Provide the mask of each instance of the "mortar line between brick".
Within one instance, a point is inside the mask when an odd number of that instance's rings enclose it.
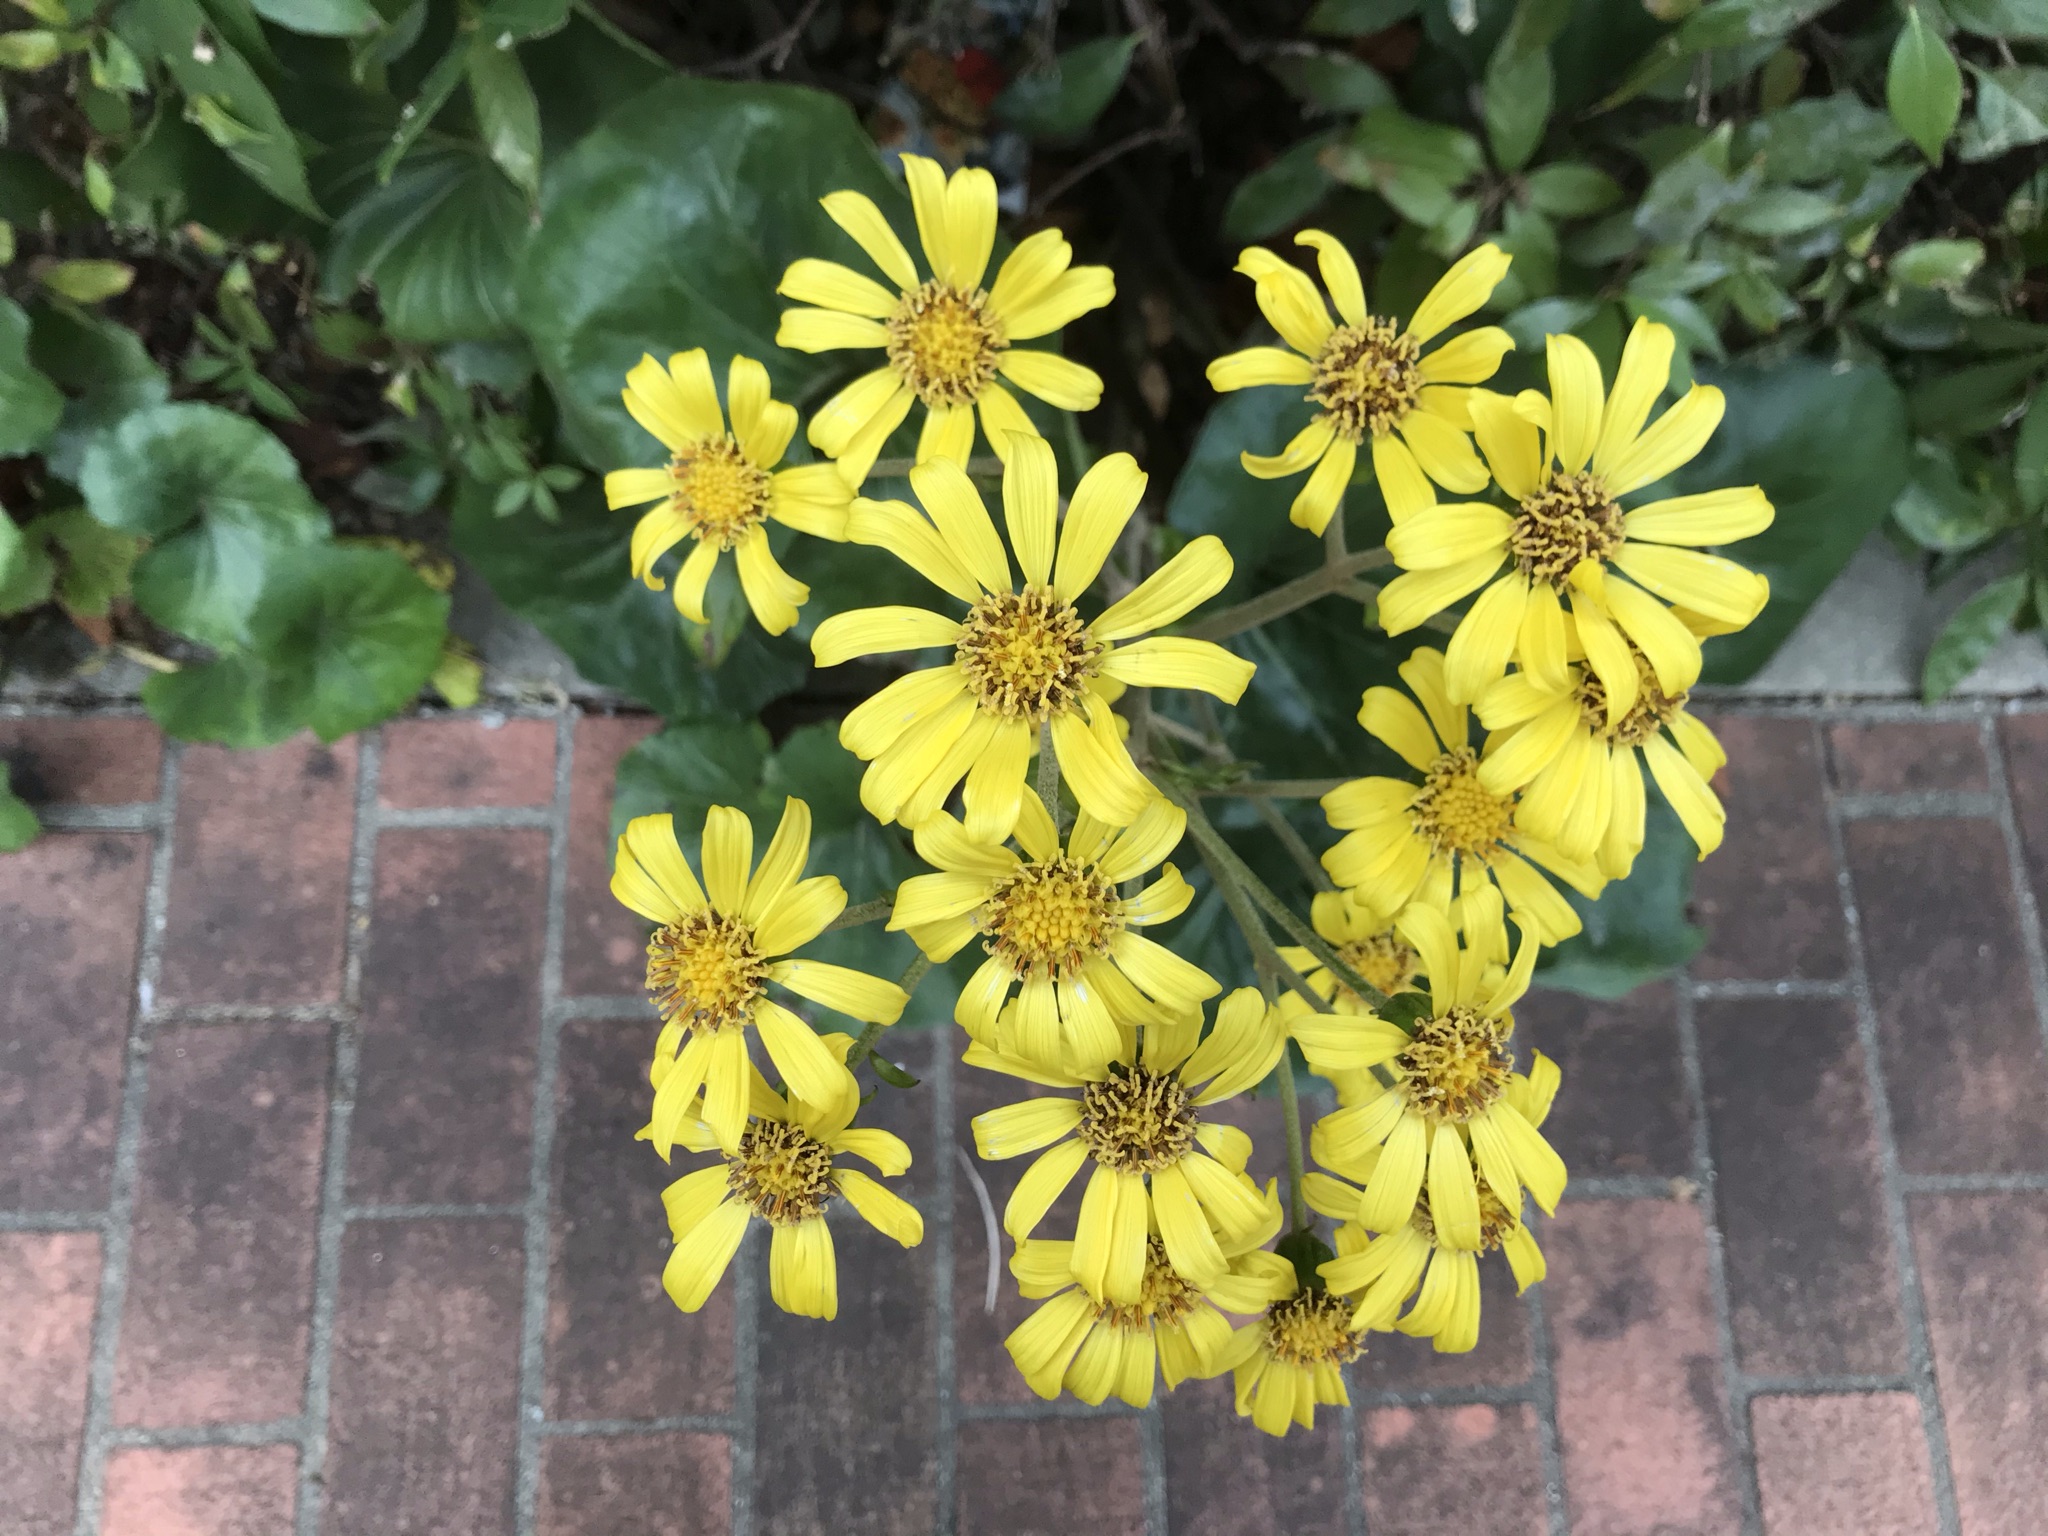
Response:
[[[139,1428],[116,1428],[108,1430],[107,1441],[114,1448],[172,1449],[221,1446],[240,1447],[286,1444],[298,1447],[303,1440],[304,1423],[301,1417],[269,1421],[224,1423],[143,1429]]]
[[[380,806],[377,811],[378,829],[518,829],[549,828],[554,825],[555,810],[550,806],[534,807],[465,807],[399,808]]]
[[[344,938],[343,1015],[333,1024],[331,1076],[316,1237],[315,1275],[304,1400],[305,1433],[300,1458],[294,1536],[318,1536],[327,1476],[334,1331],[347,1203],[347,1165],[359,1069],[361,988],[365,949],[369,939],[377,840],[376,799],[381,760],[381,734],[367,732],[357,735],[357,791],[351,853],[347,926]]]
[[[1913,1379],[1908,1373],[1796,1376],[1792,1377],[1746,1376],[1737,1383],[1744,1400],[1765,1395],[1818,1395],[1887,1392],[1912,1392]]]
[[[524,1204],[451,1204],[431,1204],[349,1205],[342,1208],[342,1220],[347,1223],[368,1222],[411,1221],[431,1219],[500,1219],[523,1217],[526,1209]]]
[[[535,1432],[543,1438],[613,1438],[681,1432],[732,1436],[737,1425],[732,1415],[676,1415],[642,1419],[543,1420]]]
[[[166,824],[161,807],[156,801],[116,805],[67,805],[38,807],[37,815],[45,829],[55,831],[101,831],[147,833],[159,832]]]
[[[1464,1387],[1427,1388],[1393,1388],[1361,1391],[1354,1394],[1355,1406],[1363,1409],[1380,1408],[1427,1408],[1473,1406],[1505,1407],[1535,1404],[1536,1393],[1532,1383],[1510,1386],[1478,1384]]]
[[[1347,1390],[1346,1401],[1340,1406],[1340,1422],[1345,1450],[1343,1462],[1342,1518],[1346,1536],[1370,1536],[1365,1506],[1363,1468],[1364,1443],[1361,1417],[1351,1390],[1352,1371],[1347,1366],[1343,1371]]]
[[[1548,1536],[1569,1536],[1569,1517],[1562,1450],[1562,1439],[1557,1420],[1552,1336],[1541,1286],[1533,1286],[1526,1295],[1532,1365],[1529,1387],[1537,1427],[1539,1456],[1543,1474]]]
[[[141,922],[135,987],[124,1054],[124,1070],[102,1243],[102,1271],[91,1334],[86,1409],[81,1435],[74,1512],[74,1536],[99,1536],[118,1343],[127,1283],[132,1218],[143,1110],[147,1091],[149,1044],[145,1020],[158,984],[175,843],[174,826],[183,748],[166,740],[160,765],[157,834],[152,849]]]
[[[1959,1525],[1944,1417],[1935,1384],[1921,1281],[1913,1248],[1888,1089],[1880,1053],[1879,1035],[1853,873],[1847,856],[1843,824],[1832,794],[1823,792],[1831,854],[1835,862],[1838,896],[1844,920],[1854,1011],[1879,1158],[1881,1194],[1898,1273],[1901,1311],[1905,1327],[1908,1371],[1919,1407],[1929,1458],[1934,1499],[1942,1536],[1958,1536]]]
[[[734,1428],[731,1446],[731,1503],[729,1536],[752,1536],[754,1512],[753,1484],[758,1438],[757,1422],[760,1285],[761,1272],[767,1261],[764,1242],[759,1235],[763,1223],[750,1221],[737,1260],[735,1280],[734,1367]]]
[[[2031,1173],[1918,1175],[1904,1174],[1900,1180],[1906,1194],[2020,1193],[2048,1192],[2048,1173]]]
[[[107,1213],[94,1211],[0,1211],[0,1231],[40,1233],[73,1232],[104,1232],[108,1225]]]
[[[1681,1179],[1652,1175],[1611,1175],[1574,1178],[1567,1185],[1565,1200],[1573,1202],[1595,1200],[1640,1199],[1671,1200],[1689,1198],[1693,1194],[1691,1176]]]
[[[552,1153],[557,1121],[556,1083],[563,1018],[554,1006],[560,995],[565,916],[569,805],[573,762],[575,713],[566,709],[557,716],[554,797],[543,824],[550,830],[544,935],[540,971],[541,1008],[531,1115],[528,1190],[524,1207],[524,1260],[515,1477],[514,1529],[518,1536],[531,1536],[536,1517],[539,1481],[540,1425],[544,1417],[545,1335],[548,1301]],[[534,824],[499,822],[490,825]]]
[[[1848,997],[1850,989],[1848,981],[1787,978],[1767,981],[1738,979],[1696,980],[1689,983],[1690,996],[1699,1001],[1804,998],[1820,999]]]
[[[1106,1401],[1100,1405],[1091,1405],[1072,1399],[1061,1398],[1048,1401],[1034,1401],[1026,1403],[962,1403],[959,1408],[959,1423],[1002,1422],[1026,1422],[1050,1420],[1120,1420],[1141,1418],[1147,1410],[1135,1408],[1116,1400]]]
[[[934,1529],[938,1536],[952,1536],[957,1522],[957,1380],[954,1300],[955,1231],[952,1217],[958,1129],[956,1121],[954,1044],[950,1020],[936,1029],[929,1067],[933,1105],[932,1121],[938,1133],[934,1140],[934,1207],[926,1226],[931,1240],[936,1324],[934,1335],[935,1418],[934,1473]]]
[[[1736,1480],[1744,1536],[1761,1536],[1760,1493],[1746,1401],[1740,1393],[1741,1372],[1736,1355],[1723,1237],[1719,1223],[1717,1173],[1714,1164],[1693,991],[1688,972],[1682,972],[1674,990],[1676,1023],[1680,1039],[1684,1093],[1692,1129],[1693,1176],[1702,1214],[1710,1293],[1715,1315],[1717,1350],[1723,1389],[1722,1404],[1736,1458]]]
[[[1169,1536],[1169,1509],[1166,1480],[1162,1394],[1156,1387],[1151,1400],[1136,1416],[1138,1429],[1143,1513],[1148,1536]]]
[[[1987,718],[1980,723],[1980,744],[1984,753],[1998,823],[2005,848],[2021,932],[2021,945],[2026,964],[2037,1021],[2043,1035],[2044,1049],[2048,1049],[2048,953],[2044,953],[2042,913],[2032,885],[2000,741],[1993,720]]]
[[[323,1004],[275,1005],[208,1004],[204,1005],[180,1005],[152,1011],[145,1016],[144,1023],[152,1031],[168,1027],[201,1027],[220,1024],[334,1024],[354,1019],[355,1011],[349,1004]]]
[[[1765,696],[1745,695],[1708,687],[1693,690],[1693,696],[1720,714],[1735,714],[1769,718],[1793,718],[1821,724],[1907,724],[1973,722],[1986,716],[2039,714],[2048,711],[2048,703],[2039,694],[2015,697],[1981,696],[1930,704],[1908,698],[1857,698],[1821,693],[1792,693]]]
[[[1928,791],[1924,792],[1871,794],[1849,793],[1835,795],[1836,812],[1845,820],[1951,818],[1987,819],[1997,815],[1997,806],[1992,794],[1981,792]],[[1982,721],[1980,728],[1990,723]]]

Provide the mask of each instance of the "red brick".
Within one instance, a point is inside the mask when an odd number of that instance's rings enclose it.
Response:
[[[647,922],[614,900],[609,888],[613,854],[610,814],[617,763],[630,749],[658,729],[659,721],[646,717],[587,717],[576,722],[571,775],[562,967],[564,989],[573,996],[633,993],[644,987]]]
[[[2019,932],[2006,852],[1996,824],[1975,818],[1854,822],[1845,828],[1846,853],[1855,876],[1894,1128],[1904,1169],[1918,1174],[2048,1170],[2048,1077]]]
[[[1921,1536],[1940,1527],[1933,1499],[1927,1447],[1917,1400],[1902,1392],[1851,1396],[1762,1396],[1751,1401],[1752,1434],[1766,1536]]]
[[[1884,1374],[1905,1369],[1905,1345],[1897,1276],[1881,1194],[1879,1156],[1853,1010],[1848,1002],[1775,999],[1700,1005],[1697,1016],[1735,1337],[1743,1370],[1755,1375]]]
[[[1015,1422],[976,1422],[961,1426],[958,1437],[957,1536],[1071,1536],[1084,1530],[1091,1536],[1139,1536],[1146,1530],[1138,1425],[1129,1416],[1092,1419],[1052,1419]]]
[[[2040,1452],[2040,1420],[2048,1376],[2048,1195],[2034,1193],[1913,1197],[1910,1211],[1961,1524],[1965,1536],[1990,1536],[2037,1531],[2048,1500],[2048,1461]]]
[[[651,1094],[645,1077],[654,1034],[650,1022],[572,1021],[562,1032],[555,1160],[549,1330],[549,1417],[556,1419],[641,1418],[730,1411],[733,1395],[733,1287],[723,1284],[700,1312],[688,1316],[677,1310],[660,1285],[672,1245],[659,1192],[700,1160],[683,1151],[669,1167],[633,1135],[647,1120]]]
[[[802,1536],[837,1528],[909,1536],[934,1530],[936,1461],[935,1338],[933,1259],[929,1246],[907,1251],[849,1212],[832,1227],[838,1269],[839,1315],[830,1321],[791,1316],[772,1305],[764,1275],[758,1330],[759,1378],[753,1502],[756,1530],[776,1536]],[[756,1262],[766,1263],[767,1247],[756,1237]]]
[[[210,1446],[172,1449],[123,1448],[114,1452],[107,1463],[101,1536],[280,1536],[291,1528],[296,1501],[297,1449],[280,1444],[249,1447]]]
[[[1698,866],[1694,878],[1694,910],[1710,936],[1694,967],[1696,975],[1712,978],[1837,978],[1846,971],[1846,945],[1837,882],[1826,824],[1823,773],[1812,726],[1803,720],[1721,715],[1710,721],[1730,759],[1715,783],[1729,814],[1724,846]]]
[[[2039,911],[2048,911],[2048,712],[2005,716],[1998,724],[2004,753],[2007,782]]]
[[[1597,1001],[1567,993],[1537,990],[1517,1005],[1518,1039],[1556,1059],[1563,1074],[1563,1086],[1543,1130],[1576,1177],[1685,1175],[1691,1171],[1692,1148],[1671,985],[1663,982],[1640,987],[1619,1000]]]
[[[384,727],[378,787],[380,802],[394,808],[539,806],[551,802],[554,792],[556,727],[553,720],[530,718],[431,717],[393,720]]]
[[[1352,1452],[1339,1410],[1320,1408],[1314,1432],[1294,1428],[1283,1438],[1268,1437],[1235,1413],[1232,1384],[1227,1376],[1220,1380],[1187,1382],[1165,1398],[1162,1409],[1169,1529],[1178,1536],[1339,1536],[1344,1530],[1345,1466]]]
[[[1556,1408],[1574,1536],[1640,1536],[1649,1531],[1685,1536],[1736,1532],[1740,1525],[1735,1463],[1725,1409],[1701,1213],[1694,1205],[1662,1201],[1604,1200],[1565,1205],[1544,1235],[1551,1268],[1547,1288],[1554,1319]]]
[[[1364,1417],[1361,1427],[1367,1520],[1370,1530],[1392,1532],[1456,1531],[1466,1536],[1542,1536],[1548,1529],[1547,1506],[1535,1415],[1527,1405],[1472,1405],[1450,1407],[1377,1409]]]
[[[423,1536],[440,1532],[479,1536],[512,1531],[522,1280],[522,1229],[515,1220],[358,1221],[344,1237],[335,1347],[324,1536]]]
[[[1845,793],[1981,792],[1988,789],[1988,774],[1978,728],[1973,722],[1909,721],[1864,724],[1840,722],[1827,726],[1829,754],[1837,787]]]
[[[158,1004],[294,1005],[330,1002],[340,997],[355,793],[356,748],[351,738],[327,747],[304,735],[271,750],[252,752],[207,746],[188,746],[181,759],[181,786]]]
[[[151,1427],[290,1418],[300,1412],[303,1396],[330,1050],[326,1028],[207,1024],[160,1032],[154,1040],[114,1402],[115,1423]]]
[[[8,1021],[0,1030],[0,1208],[41,1210],[95,1208],[105,1204],[129,1019],[135,992],[135,968],[151,844],[143,835],[49,834],[0,861],[0,1018]]]
[[[155,724],[144,717],[101,717],[0,718],[0,760],[9,765],[12,792],[33,805],[120,805],[157,800],[163,739]]]
[[[68,1536],[72,1529],[76,1471],[85,1407],[92,1327],[102,1271],[99,1237],[85,1233],[0,1233],[0,1357],[7,1365],[0,1373],[0,1488],[4,1488],[10,1536]]]
[[[387,831],[379,840],[372,922],[363,982],[364,1006],[360,1074],[351,1146],[350,1197],[359,1202],[498,1202],[525,1196],[549,841],[541,830],[469,831]]]
[[[611,1437],[553,1437],[544,1442],[535,1536],[724,1536],[730,1528],[730,1443],[722,1436],[683,1432]]]

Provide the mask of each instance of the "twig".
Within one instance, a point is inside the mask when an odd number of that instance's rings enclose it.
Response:
[[[883,897],[846,908],[839,916],[826,926],[827,932],[858,926],[887,918],[893,910],[893,898]]]
[[[1198,793],[1206,798],[1221,798],[1226,797],[1282,799],[1318,799],[1349,781],[1341,778],[1326,779],[1248,780],[1234,784],[1199,789]]]
[[[1060,791],[1060,772],[1049,719],[1041,725],[1039,743],[1039,760],[1037,776],[1037,791],[1056,829],[1060,828],[1061,816]]]
[[[1380,548],[1329,558],[1319,568],[1247,601],[1223,610],[1180,631],[1189,638],[1220,640],[1271,621],[1331,593],[1340,591],[1364,571],[1388,564],[1387,550]]]
[[[770,73],[780,73],[786,64],[789,56],[821,8],[823,0],[808,0],[791,24],[744,55],[706,67],[698,72],[707,75],[742,74],[765,62]]]
[[[905,478],[918,461],[913,458],[878,458],[869,470],[868,479]],[[1000,476],[1004,467],[1000,459],[992,455],[970,457],[965,467],[969,476]]]
[[[983,1216],[988,1253],[986,1289],[984,1311],[992,1315],[995,1311],[999,1291],[1000,1255],[999,1228],[991,1197],[986,1185],[969,1153],[956,1142],[954,1150],[960,1165],[966,1174],[974,1190]]]
[[[1306,1229],[1313,1223],[1305,1199],[1305,1163],[1298,1097],[1290,1049],[1283,1047],[1277,1069],[1280,1097],[1283,1110],[1283,1122],[1288,1173],[1291,1230],[1298,1232]]]
[[[1183,107],[1177,104],[1164,122],[1135,132],[1103,148],[1062,177],[1032,201],[1030,211],[1033,216],[1041,214],[1074,186],[1129,152],[1149,144],[1179,138],[1183,135],[1186,114]]]
[[[1336,888],[1323,866],[1298,832],[1273,804],[1270,797],[1259,797],[1254,800],[1255,809],[1270,830],[1281,843],[1317,891],[1329,891]]]

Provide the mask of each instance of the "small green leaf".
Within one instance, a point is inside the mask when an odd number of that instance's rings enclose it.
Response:
[[[1923,669],[1922,696],[1930,703],[1943,698],[1974,671],[2011,628],[2027,595],[2027,582],[2023,573],[2014,573],[1996,580],[1961,605],[1951,617],[1931,647]]]
[[[25,30],[0,33],[0,69],[22,72],[35,72],[48,67],[63,58],[67,50],[63,41],[56,33],[44,30]]]
[[[1526,165],[1542,141],[1553,105],[1554,76],[1549,54],[1544,48],[1521,54],[1510,53],[1505,40],[1488,65],[1483,91],[1484,118],[1497,165],[1510,172]]]
[[[1336,182],[1321,165],[1319,156],[1338,136],[1333,130],[1298,143],[1243,179],[1233,192],[1222,219],[1225,232],[1230,238],[1249,241],[1263,238],[1308,217]]]
[[[509,178],[532,198],[538,199],[540,181],[541,127],[538,104],[516,52],[479,35],[469,50],[468,81],[480,128],[490,155]]]
[[[1836,200],[1820,193],[1799,188],[1782,186],[1766,188],[1727,207],[1717,216],[1720,224],[1761,238],[1785,238],[1806,234],[1840,217],[1844,210]]]
[[[1977,239],[1930,239],[1916,242],[1897,251],[1888,261],[1886,270],[1895,281],[1916,287],[1951,288],[1959,286],[1978,270],[1985,258],[1984,246]]]
[[[293,32],[317,37],[359,37],[379,30],[384,24],[384,18],[368,0],[253,0],[255,10],[265,19]]]
[[[466,41],[458,38],[427,75],[414,98],[401,108],[399,123],[376,162],[376,177],[380,184],[388,184],[398,167],[452,96],[465,75],[470,51]]]
[[[134,280],[134,268],[124,263],[98,259],[76,259],[55,263],[40,270],[37,275],[42,284],[53,292],[80,304],[98,303],[126,292]]]
[[[54,588],[56,569],[43,540],[19,528],[4,509],[0,507],[0,616],[15,614],[40,605],[48,600]]]
[[[1726,209],[1752,195],[1761,177],[1753,167],[1731,177],[1728,168],[1730,130],[1725,126],[1662,168],[1652,179],[1634,213],[1634,226],[1649,240],[1663,244],[1684,244],[1700,234]]]
[[[884,1083],[899,1089],[909,1089],[919,1085],[920,1080],[899,1065],[889,1060],[878,1052],[873,1052],[868,1059],[876,1074]]]
[[[1971,65],[1976,83],[1973,116],[1963,125],[1958,144],[1958,156],[1968,163],[1992,159],[2013,149],[2048,141],[2048,67],[2017,66],[1990,71]]]
[[[29,361],[30,323],[28,314],[10,300],[0,296],[0,458],[23,455],[38,451],[56,427],[65,404],[61,391]]]
[[[996,99],[990,110],[999,120],[1032,137],[1044,139],[1068,139],[1086,132],[1108,105],[1120,88],[1139,39],[1137,34],[1096,39],[1059,53],[1050,71],[1019,76]]]
[[[1925,378],[1912,389],[1909,397],[1914,427],[1922,435],[1965,436],[1996,429],[2019,407],[2035,377],[2048,362],[2048,355],[2031,355],[1977,364]]]
[[[2020,425],[2014,450],[2013,471],[2021,505],[2029,513],[2037,514],[2048,508],[2048,404],[2038,391],[2031,400],[2026,414]]]
[[[478,33],[494,40],[507,35],[516,41],[546,36],[558,31],[567,24],[571,10],[571,0],[490,0],[478,17]]]
[[[1909,478],[1893,505],[1892,514],[1899,527],[1922,548],[1939,553],[1956,553],[1974,549],[1997,535],[2007,525],[2007,508],[1998,498],[1966,483],[1959,472],[1954,451],[1939,441],[1923,439],[1916,443]]]
[[[1933,165],[1940,162],[1944,145],[1959,117],[1962,95],[1961,71],[1947,43],[1924,21],[1917,5],[1908,11],[1906,23],[1892,49],[1887,76],[1887,101],[1893,119]]]
[[[1358,114],[1394,102],[1394,95],[1384,79],[1375,69],[1350,55],[1320,49],[1277,54],[1267,61],[1267,67],[1291,94],[1316,111],[1333,114]]]
[[[0,761],[0,853],[12,853],[25,847],[40,833],[40,823],[33,810],[14,794],[10,782],[10,768],[4,761]]]
[[[1483,169],[1485,157],[1476,140],[1461,130],[1420,121],[1392,105],[1375,110],[1361,119],[1351,139],[1333,144],[1321,157],[1324,168],[1340,180],[1379,192],[1408,222],[1431,229],[1453,213],[1456,189]]]
[[[1624,193],[1613,177],[1593,166],[1570,162],[1554,162],[1531,171],[1524,180],[1531,205],[1540,211],[1557,218],[1583,217],[1602,212],[1618,203]]]
[[[1943,0],[1944,9],[1960,29],[1990,38],[2038,40],[2048,39],[2048,9],[2037,0]]]

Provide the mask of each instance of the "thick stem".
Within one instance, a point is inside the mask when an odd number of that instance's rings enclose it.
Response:
[[[1313,888],[1319,892],[1334,891],[1335,886],[1314,853],[1287,819],[1272,803],[1271,798],[1257,798],[1253,803],[1258,814],[1303,872]]]
[[[1290,1049],[1283,1049],[1277,1070],[1283,1117],[1288,1175],[1291,1230],[1299,1232],[1308,1228],[1312,1221],[1305,1198],[1305,1164],[1299,1102]]]
[[[1317,799],[1350,781],[1340,778],[1324,779],[1251,780],[1210,788],[1202,788],[1199,792],[1204,798],[1234,798]]]
[[[845,1064],[849,1072],[855,1071],[873,1052],[875,1043],[886,1026],[879,1022],[869,1022],[849,1049]],[[899,984],[907,995],[913,995],[924,976],[932,969],[933,962],[921,953],[912,960],[902,975]]]
[[[868,480],[899,479],[907,476],[917,462],[912,458],[882,458],[876,460],[869,472]],[[971,476],[1000,476],[1003,471],[1001,460],[991,455],[971,457],[964,469]]]
[[[1189,638],[1220,640],[1271,621],[1343,588],[1361,573],[1390,563],[1384,547],[1332,559],[1316,570],[1187,627],[1182,633]]]
[[[1039,760],[1037,778],[1037,791],[1056,828],[1061,824],[1060,795],[1060,773],[1049,720],[1041,725],[1039,745]]]
[[[889,917],[893,909],[893,898],[884,897],[845,908],[826,928],[828,932],[866,924]]]

